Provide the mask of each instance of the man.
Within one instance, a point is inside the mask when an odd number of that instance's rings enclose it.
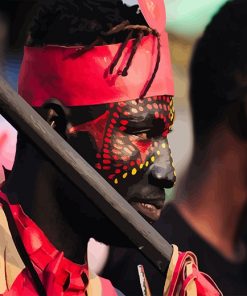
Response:
[[[148,221],[154,221],[158,219],[164,204],[164,187],[171,187],[175,180],[168,143],[166,138],[174,118],[172,99],[173,89],[167,35],[164,30],[165,12],[163,1],[148,2],[139,1],[145,20],[136,7],[128,8],[120,1],[98,1],[78,1],[54,0],[48,4],[43,4],[31,28],[19,79],[19,93],[46,119],[48,123],[96,168]],[[1,270],[0,293],[5,296],[10,294],[21,295],[121,295],[108,281],[92,274],[86,263],[85,255],[88,241],[90,237],[109,244],[122,246],[130,244],[92,204],[39,152],[39,148],[22,134],[19,134],[15,161],[12,173],[0,193],[1,202],[0,217],[0,236],[4,238],[0,245]],[[175,246],[168,271],[169,277],[165,284],[164,295],[173,295],[181,290],[188,295],[220,294],[216,286],[211,284],[204,275],[198,272],[196,257],[189,252],[179,254]],[[140,266],[139,273],[143,295],[150,295],[144,272]]]
[[[136,7],[128,8],[119,1],[104,1],[104,7],[100,1],[62,1],[58,0],[43,4],[31,27],[19,79],[19,92],[50,124],[61,135],[86,159],[150,222],[157,220],[164,205],[164,188],[173,186],[175,179],[170,151],[166,137],[173,122],[174,114],[172,99],[173,91],[166,34],[161,35],[155,30],[148,27],[146,21]],[[91,296],[91,278],[84,258],[88,241],[91,236],[102,242],[115,245],[125,245],[129,244],[102,214],[41,154],[35,145],[19,133],[17,145],[17,151],[13,170],[1,192],[1,237],[5,238],[1,243],[1,277],[0,294],[34,295],[46,293],[50,295],[84,295],[86,290]],[[103,292],[96,295],[116,295],[116,291],[108,281],[95,278]]]
[[[228,1],[213,19],[198,42],[192,60],[190,97],[192,109],[195,139],[194,156],[183,184],[179,189],[177,198],[174,203],[167,205],[155,227],[171,243],[175,243],[182,250],[190,249],[198,256],[200,269],[211,275],[225,295],[247,295],[247,269],[246,246],[241,239],[241,228],[246,225],[247,178],[247,91],[246,87],[247,75],[247,2],[243,0]],[[162,295],[163,287],[160,275],[139,255],[134,255],[124,250],[113,250],[104,275],[112,279],[112,283],[118,283],[118,287],[122,287],[121,279],[124,278],[125,287],[123,291],[129,295],[141,295],[135,284],[138,280],[132,270],[139,264],[143,263],[154,295]],[[117,274],[115,268],[122,266],[122,272]]]

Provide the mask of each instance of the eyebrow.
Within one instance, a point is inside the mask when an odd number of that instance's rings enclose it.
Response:
[[[157,123],[161,121],[163,122],[160,118],[157,119],[152,115],[151,114],[145,118],[131,118],[133,119],[128,118],[128,123],[126,126],[127,129],[139,130],[140,129],[150,129],[156,126]]]
[[[131,125],[146,125],[152,123],[154,116],[152,114],[148,114],[144,115],[145,114],[140,114],[138,115],[137,114],[133,115],[125,116],[123,115],[122,119],[124,119],[128,120],[128,126]]]

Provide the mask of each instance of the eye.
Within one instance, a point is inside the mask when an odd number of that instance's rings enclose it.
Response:
[[[127,128],[126,133],[127,133],[131,136],[132,140],[140,140],[145,141],[149,139],[150,139],[150,129],[132,129],[128,130]]]
[[[153,128],[149,128],[151,129],[139,130],[137,132],[137,130],[131,133],[129,133],[130,135],[139,139],[140,140],[148,140],[157,138],[161,137],[164,131],[163,129],[158,130]]]
[[[126,128],[125,133],[131,135],[138,137],[140,139],[146,140],[149,139],[153,139],[161,137],[165,134],[167,135],[171,130],[171,127],[166,125],[164,121],[165,120],[158,119],[156,119],[151,122],[150,122],[149,126],[145,126],[140,127],[131,125],[126,125]]]
[[[126,131],[125,132],[132,135],[137,135],[146,134],[150,133],[151,129],[149,128],[140,128],[132,127],[128,126],[130,127],[126,127]]]

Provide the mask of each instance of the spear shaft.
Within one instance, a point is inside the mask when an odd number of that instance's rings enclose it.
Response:
[[[11,88],[3,78],[0,78],[0,113],[18,130],[25,134],[60,171],[82,192],[92,201],[94,205],[104,213],[111,221],[143,254],[164,276],[167,269],[172,255],[172,246],[149,224],[145,220],[103,177],[80,156],[35,110],[20,96]]]

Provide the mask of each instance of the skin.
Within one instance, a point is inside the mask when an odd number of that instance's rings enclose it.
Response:
[[[88,133],[93,146],[89,149],[94,151],[93,155],[85,157],[119,192],[128,201],[142,214],[150,221],[155,221],[160,217],[161,210],[164,206],[165,196],[164,189],[172,187],[175,181],[175,176],[169,147],[167,137],[173,122],[174,117],[173,100],[169,97],[154,97],[141,100],[136,100],[125,102],[121,102],[107,105],[107,110],[93,121],[87,122],[83,124],[75,125],[69,129],[68,133],[76,137],[80,133]],[[84,146],[80,150],[81,154],[84,155]]]
[[[192,162],[189,172],[183,185],[178,193],[176,205],[181,214],[194,230],[225,257],[230,261],[235,262],[242,262],[246,256],[246,251],[243,247],[244,245],[241,239],[241,230],[246,221],[247,191],[247,148],[246,139],[240,139],[224,122],[218,126],[212,132],[208,148],[203,150],[203,158],[198,158]],[[199,165],[204,170],[199,173],[198,172]],[[194,182],[189,182],[192,177]],[[191,175],[196,172],[196,176]]]
[[[166,136],[171,128],[174,116],[174,112],[171,98],[163,99],[152,98],[127,102],[119,115],[118,120],[128,120],[127,124],[115,124],[110,138],[109,157],[111,162],[109,171],[97,166],[102,159],[105,136],[99,133],[97,138],[95,132],[104,125],[106,133],[114,117],[115,108],[119,107],[117,103],[111,105],[93,106],[86,109],[82,107],[72,108],[64,108],[58,100],[38,110],[51,126],[65,138],[90,164],[97,168],[106,179],[150,222],[158,219],[165,200],[164,188],[173,186],[175,179],[174,170]],[[4,188],[9,197],[11,202],[19,202],[28,216],[42,229],[50,241],[57,249],[62,250],[67,258],[77,263],[83,263],[89,238],[93,237],[98,241],[117,246],[131,246],[130,242],[110,223],[108,219],[89,202],[82,193],[77,190],[48,160],[44,158],[34,146],[27,143],[24,150],[18,154],[11,174]],[[131,145],[130,152],[120,148],[122,158],[114,160],[114,144],[119,140],[123,141],[122,146]],[[110,177],[113,169],[114,173],[117,169],[122,169],[121,174],[117,174],[118,182]],[[139,112],[131,112],[134,106],[144,110]],[[122,177],[127,171],[128,175],[125,179]],[[121,131],[120,126],[127,127]],[[108,117],[103,117],[107,111]],[[160,118],[156,114],[158,109]],[[133,168],[137,169],[133,175]],[[135,166],[131,165],[135,160]],[[141,163],[136,162],[139,158]],[[142,107],[146,104],[146,108]]]

